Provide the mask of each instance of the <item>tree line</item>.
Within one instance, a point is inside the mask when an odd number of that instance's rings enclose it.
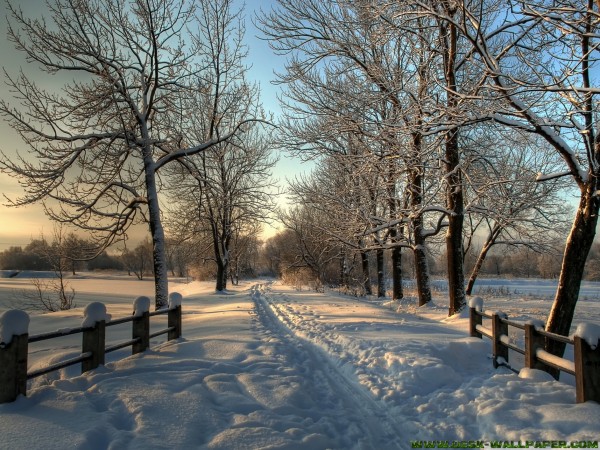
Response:
[[[476,277],[491,249],[501,245],[549,252],[553,241],[565,235],[557,290],[545,329],[564,335],[569,333],[587,258],[594,242],[600,204],[600,145],[597,117],[598,12],[597,1],[546,0],[374,2],[367,0],[278,0],[276,8],[261,15],[258,24],[275,51],[287,57],[287,64],[277,80],[285,86],[279,144],[300,157],[318,161],[318,169],[311,175],[291,182],[292,201],[296,204],[283,218],[295,235],[329,235],[329,245],[310,246],[309,239],[301,239],[299,261],[314,268],[334,257],[340,243],[348,261],[359,261],[366,268],[368,253],[376,253],[378,278],[384,251],[391,251],[392,296],[402,298],[402,261],[406,252],[413,258],[420,305],[431,301],[429,250],[443,247],[449,290],[449,315],[465,307],[467,283],[465,265],[467,253],[479,239],[483,241],[470,278]],[[574,213],[568,213],[566,192],[574,197]],[[549,344],[548,350],[560,355],[565,346]],[[340,276],[348,264],[340,261]]]

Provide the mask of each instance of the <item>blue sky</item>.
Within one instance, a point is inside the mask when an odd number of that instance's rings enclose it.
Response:
[[[284,58],[274,54],[269,47],[267,42],[258,38],[259,32],[254,26],[251,19],[260,9],[269,10],[275,0],[251,0],[245,5],[246,29],[246,40],[249,50],[248,64],[252,66],[249,71],[249,78],[260,83],[264,109],[277,115],[280,110],[276,96],[282,87],[270,83],[275,77],[274,71],[281,71],[285,62]],[[32,237],[37,238],[42,231],[47,237],[52,234],[52,223],[47,220],[41,208],[37,206],[31,206],[20,208],[9,208],[4,205],[6,202],[3,196],[0,200],[0,251],[14,245],[23,245],[28,243]],[[21,54],[15,50],[11,43],[6,40],[6,7],[4,1],[0,1],[0,44],[1,66],[12,74],[17,74],[20,67],[30,74],[35,73],[35,68],[27,64]],[[0,117],[0,149],[7,154],[14,154],[17,149],[23,149],[24,145],[17,134]],[[284,183],[286,178],[306,169],[300,163],[282,154],[273,176]],[[21,187],[8,175],[0,174],[0,193],[12,198],[21,194]],[[39,15],[44,3],[42,0],[21,0],[15,2],[26,12]],[[0,87],[0,97],[10,100],[10,94],[2,76]],[[39,83],[44,84],[45,79],[38,77]],[[243,4],[242,0],[235,0],[239,5]]]

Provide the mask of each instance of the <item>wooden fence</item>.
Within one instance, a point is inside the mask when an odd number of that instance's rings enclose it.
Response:
[[[150,312],[146,309],[140,313],[119,319],[106,321],[102,320],[96,321],[93,325],[41,334],[31,336],[27,333],[12,336],[8,343],[0,343],[0,403],[13,402],[19,394],[26,395],[27,380],[70,366],[81,363],[81,372],[85,373],[105,363],[105,354],[130,346],[133,354],[145,351],[150,346],[150,339],[165,334],[168,340],[177,339],[182,335],[182,313],[181,304],[178,300],[167,309]],[[27,372],[28,344],[70,335],[82,333],[82,350],[80,356],[65,360],[37,370]],[[132,339],[106,347],[106,328],[132,321]],[[167,328],[150,334],[150,316],[167,315]]]
[[[484,312],[482,306],[470,305],[470,322],[469,326],[470,336],[480,338],[484,336],[492,340],[493,363],[495,368],[509,363],[509,349],[524,356],[524,366],[528,368],[544,370],[552,368],[575,376],[576,384],[576,399],[577,403],[592,401],[600,402],[600,342],[593,347],[583,338],[576,335],[572,338],[548,332],[541,327],[533,323],[522,323],[509,320],[506,314],[495,312]],[[547,339],[561,342],[573,346],[574,361],[553,355],[545,350],[545,343]],[[522,331],[524,338],[524,349],[511,342],[509,335],[509,326]],[[483,326],[483,319],[487,319],[489,326]]]

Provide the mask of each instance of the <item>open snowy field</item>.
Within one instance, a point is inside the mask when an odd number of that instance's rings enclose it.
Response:
[[[184,294],[183,338],[170,342],[156,337],[151,350],[130,358],[126,349],[107,355],[107,365],[81,376],[77,366],[32,381],[28,396],[0,406],[0,449],[147,449],[152,448],[259,449],[409,449],[419,441],[600,441],[600,405],[595,403],[575,404],[575,391],[570,380],[557,382],[536,371],[523,371],[520,377],[506,368],[492,369],[489,341],[467,337],[467,317],[444,318],[448,310],[440,297],[433,305],[418,309],[408,301],[393,306],[334,294],[300,291],[272,282],[248,282],[225,293],[215,294],[213,283],[171,283],[171,290]],[[90,275],[70,280],[79,306],[103,299],[114,319],[130,314],[135,295],[152,295],[153,283],[126,277],[97,278]],[[547,314],[552,299],[538,294],[488,289],[484,308],[507,311],[515,319]],[[79,353],[80,336],[76,335],[31,345],[30,365],[32,369]],[[81,325],[82,307],[70,311],[32,316],[30,330],[33,334]],[[600,323],[599,286],[579,303],[576,319]],[[0,302],[15,303],[14,290],[27,288],[27,282],[17,279],[0,279]],[[107,328],[107,342],[130,339],[130,324]],[[153,318],[154,327],[164,328],[163,316]]]

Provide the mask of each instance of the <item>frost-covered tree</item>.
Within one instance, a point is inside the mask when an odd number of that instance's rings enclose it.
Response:
[[[312,208],[308,205],[300,205],[281,212],[279,219],[285,226],[287,239],[285,244],[288,249],[286,253],[287,257],[282,263],[281,269],[284,279],[292,280],[304,271],[309,273],[305,276],[301,274],[299,284],[311,282],[318,291],[329,281],[328,272],[333,263],[340,259],[341,250],[337,241],[323,233],[323,229],[330,223],[327,216],[323,215],[321,211]]]
[[[486,85],[480,92],[498,105],[493,120],[506,126],[537,134],[562,158],[563,166],[561,172],[539,173],[538,182],[568,176],[579,191],[579,202],[566,243],[556,295],[546,325],[546,330],[564,335],[569,334],[586,262],[595,237],[600,206],[600,136],[598,132],[598,96],[600,92],[594,74],[600,56],[598,34],[599,5],[591,0],[586,2],[545,0],[511,1],[494,4],[494,8],[500,8],[497,14],[489,14],[491,3],[482,2],[478,4],[460,2],[456,4],[465,20],[457,20],[429,9],[442,20],[452,24],[471,45],[469,65],[479,65],[486,73]],[[563,354],[565,345],[552,340],[547,346],[549,351],[555,354]]]
[[[381,196],[384,190],[379,183],[381,178],[373,175],[379,172],[369,164],[369,160],[361,156],[361,152],[354,140],[340,139],[339,144],[344,143],[345,149],[338,154],[320,158],[318,166],[310,175],[299,177],[289,182],[289,194],[291,202],[316,211],[322,218],[312,226],[318,229],[323,241],[337,242],[341,249],[339,254],[340,262],[340,273],[339,282],[346,288],[352,289],[350,276],[356,259],[361,259],[361,275],[357,277],[357,281],[366,295],[372,295],[369,254],[373,250],[382,252],[383,248],[375,243],[374,233],[368,232],[373,226],[372,217],[377,214]],[[385,296],[385,280],[378,279],[378,295]],[[379,260],[377,271],[383,273],[383,262]],[[297,218],[304,220],[302,215],[291,215],[290,220]]]
[[[286,119],[281,128],[285,132],[284,145],[291,151],[307,159],[345,156],[348,160],[347,167],[362,167],[354,171],[358,179],[372,179],[367,183],[373,188],[364,195],[371,198],[369,211],[364,213],[363,223],[370,224],[362,233],[363,241],[373,241],[372,250],[378,253],[378,295],[385,295],[383,284],[383,249],[387,241],[393,241],[393,297],[401,297],[401,233],[398,229],[398,178],[404,169],[397,163],[400,157],[399,118],[405,111],[400,86],[407,81],[402,72],[411,65],[400,50],[403,44],[385,34],[386,24],[370,13],[365,2],[331,1],[326,2],[286,0],[279,2],[281,8],[262,19],[263,28],[276,51],[291,52],[286,73],[281,75],[281,81],[287,85]],[[362,150],[358,153],[348,147],[359,145]]]
[[[538,253],[548,252],[551,259],[556,260],[556,241],[564,237],[568,230],[568,209],[564,201],[566,183],[560,178],[541,183],[536,181],[538,171],[550,173],[560,169],[560,160],[552,149],[544,148],[542,140],[533,135],[524,135],[516,130],[508,130],[487,124],[472,131],[467,153],[466,182],[467,212],[465,236],[465,253],[469,252],[481,238],[481,246],[475,260],[467,283],[466,294],[471,295],[476,280],[488,254],[492,249],[502,246],[514,248],[526,247]],[[490,153],[489,148],[496,148]]]
[[[129,273],[129,275],[132,271],[139,280],[143,280],[145,275],[149,272],[153,270],[152,261],[152,244],[147,238],[145,240],[139,243],[135,248],[131,249],[124,248],[120,256],[121,261]]]
[[[49,78],[60,77],[66,81],[60,91],[46,90],[24,72],[5,77],[14,95],[14,104],[0,100],[0,112],[27,144],[28,152],[15,157],[2,156],[1,170],[16,177],[24,188],[25,194],[12,202],[16,207],[42,201],[50,218],[62,222],[68,222],[92,232],[102,249],[123,235],[135,222],[148,222],[152,239],[156,308],[166,305],[168,292],[167,267],[164,252],[164,236],[158,192],[161,185],[158,171],[175,160],[201,152],[226,140],[237,132],[242,124],[230,122],[204,140],[194,141],[189,129],[191,117],[218,113],[193,102],[198,92],[210,91],[211,86],[205,78],[206,68],[212,64],[212,55],[205,49],[218,44],[206,30],[208,19],[205,15],[211,6],[225,8],[231,1],[137,0],[99,0],[95,1],[49,0],[49,16],[38,19],[29,18],[16,6],[9,2],[8,37],[34,67],[44,71]]]

